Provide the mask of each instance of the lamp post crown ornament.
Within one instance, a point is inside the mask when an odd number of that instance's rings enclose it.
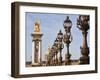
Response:
[[[60,30],[58,34],[59,35],[63,35],[62,31]]]
[[[81,30],[86,32],[89,28],[89,15],[79,15],[79,18],[77,20],[77,27]]]
[[[60,40],[60,42],[63,38],[63,34],[61,30],[60,30],[57,36],[58,40]]]

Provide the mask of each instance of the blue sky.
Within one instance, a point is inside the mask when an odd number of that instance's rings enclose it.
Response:
[[[55,14],[51,13],[53,14],[49,13],[51,14],[47,13],[36,13],[26,12],[25,15],[25,56],[26,54],[25,60],[27,61],[31,61],[32,53],[32,39],[31,34],[33,31],[34,23],[36,20],[37,18],[40,24],[40,30],[42,34],[43,32],[42,41],[42,60],[44,60],[45,52],[47,49],[49,45],[51,47],[53,44],[58,32],[60,31],[58,30],[62,30],[63,33],[65,33],[63,26],[63,23],[66,18],[66,16],[69,16],[70,20],[71,20],[73,25],[72,26],[71,32],[73,37],[73,40],[70,45],[70,54],[72,55],[71,58],[72,59],[79,59],[81,54],[80,51],[80,47],[82,43],[82,32],[76,27],[76,23],[78,16],[78,14]],[[65,54],[67,51],[65,44],[64,43],[64,48],[62,52],[63,60],[65,57],[64,58]],[[90,34],[88,30],[87,42],[88,40],[88,46],[89,44],[89,36]]]

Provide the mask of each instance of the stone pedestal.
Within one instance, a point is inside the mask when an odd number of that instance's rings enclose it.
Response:
[[[81,47],[80,48],[81,54],[82,56],[80,58],[80,64],[89,64],[89,48],[87,44],[87,32],[83,31],[85,32],[82,32],[83,36],[83,43]]]
[[[41,50],[42,47],[42,40],[41,39],[43,34],[39,32],[33,32],[31,35],[33,39],[32,40],[32,65],[41,65],[41,61],[42,53],[41,55],[42,49]]]
[[[88,48],[84,48],[80,47],[82,56],[80,58],[80,64],[89,64],[89,48],[87,47]]]

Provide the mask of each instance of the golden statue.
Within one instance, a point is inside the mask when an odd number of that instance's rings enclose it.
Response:
[[[34,32],[40,32],[40,26],[38,22],[36,21],[34,25]]]

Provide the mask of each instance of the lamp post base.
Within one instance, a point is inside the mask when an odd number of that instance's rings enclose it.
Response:
[[[90,57],[83,56],[81,57],[80,58],[80,64],[89,64],[90,63],[89,58]]]
[[[89,64],[89,48],[87,47],[88,48],[84,48],[80,47],[81,51],[82,57],[80,57],[80,64]]]
[[[59,57],[59,65],[62,65],[62,57]]]
[[[71,63],[71,59],[70,61],[71,54],[65,54],[65,65],[70,65]]]

